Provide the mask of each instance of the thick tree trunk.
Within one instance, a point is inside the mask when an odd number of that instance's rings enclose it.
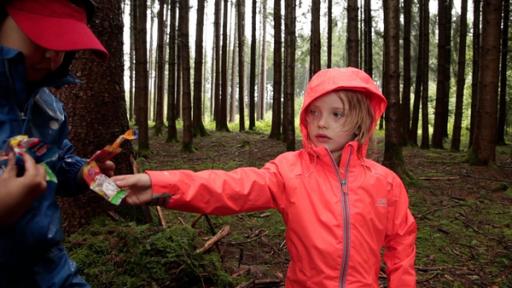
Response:
[[[198,1],[197,15],[196,30],[195,51],[194,66],[194,91],[193,95],[194,99],[193,104],[193,135],[198,135],[203,136],[207,135],[206,130],[203,123],[202,116],[202,95],[203,79],[202,75],[203,69],[203,37],[204,17],[205,1]]]
[[[399,67],[399,28],[399,4],[398,0],[384,1],[384,73],[385,89],[384,93],[388,100],[388,107],[386,112],[385,139],[385,147],[383,164],[394,171],[401,176],[405,176],[406,174],[401,145],[402,137],[402,126],[400,114]]]
[[[309,79],[318,71],[321,69],[321,47],[320,24],[320,1],[312,1],[311,8],[311,27],[310,44],[310,48]]]
[[[474,165],[487,165],[495,161],[496,136],[497,124],[497,104],[498,94],[500,34],[502,0],[488,0],[483,2],[482,15],[482,33],[481,62],[479,74],[480,78],[480,83],[478,95],[477,114],[473,143],[470,152],[470,163]]]
[[[182,65],[182,107],[183,129],[182,149],[187,152],[193,152],[193,137],[191,113],[191,100],[190,77],[190,59],[188,38],[189,20],[189,0],[179,0],[179,17],[178,26],[179,36],[178,40],[180,53],[180,57]]]
[[[146,36],[146,32],[147,13],[146,15],[147,4],[147,0],[141,0],[137,2],[137,11],[136,32],[135,47],[136,53],[135,57],[136,65],[136,71],[135,76],[136,80],[135,91],[136,123],[139,129],[138,150],[143,152],[149,150],[148,112],[148,74],[147,61],[148,61],[146,48],[147,44]]]
[[[422,122],[422,136],[421,141],[420,148],[425,149],[429,149],[429,114],[428,110],[429,86],[429,53],[430,25],[429,0],[423,0],[423,18],[424,28],[422,32],[424,41],[423,46],[423,61],[422,69],[421,100]]]
[[[461,132],[461,128],[463,112],[463,107],[465,80],[466,47],[467,19],[467,0],[461,0],[460,30],[459,37],[458,65],[457,78],[456,98],[455,111],[452,136],[451,150],[456,151],[460,151]]]
[[[273,139],[281,139],[281,130],[282,126],[281,113],[282,107],[281,103],[282,91],[282,39],[281,16],[281,0],[274,0],[274,43],[273,80],[273,94],[272,117],[271,131],[269,137]]]
[[[359,40],[358,33],[359,29],[358,10],[358,5],[357,0],[347,0],[347,39],[346,43],[347,51],[347,62],[348,66],[359,68]]]
[[[451,43],[451,6],[452,0],[438,0],[438,56],[436,98],[435,108],[434,127],[432,137],[432,147],[435,148],[443,149],[443,140],[446,135],[448,122],[448,116],[450,84]]]

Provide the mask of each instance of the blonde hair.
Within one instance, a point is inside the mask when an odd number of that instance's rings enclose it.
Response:
[[[354,140],[362,144],[363,144],[370,138],[372,127],[374,120],[374,113],[370,105],[368,98],[364,95],[356,91],[348,90],[338,90],[331,93],[338,97],[342,101],[347,119],[344,122],[347,131],[353,131],[354,135]]]

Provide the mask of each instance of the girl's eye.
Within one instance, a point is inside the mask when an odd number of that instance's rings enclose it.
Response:
[[[344,113],[342,112],[333,112],[333,116],[338,119],[342,118],[343,116],[344,118]]]
[[[320,113],[318,111],[314,109],[310,109],[309,111],[309,115],[312,116],[316,116]]]

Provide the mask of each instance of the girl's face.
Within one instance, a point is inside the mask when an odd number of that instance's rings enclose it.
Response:
[[[18,26],[9,15],[0,26],[0,45],[16,49],[22,52],[25,56],[27,77],[28,81],[37,81],[42,79],[47,75],[58,68],[62,64],[65,52],[48,50],[34,43],[20,30]]]
[[[339,96],[332,93],[326,95],[316,99],[307,108],[307,126],[309,139],[314,145],[327,147],[334,157],[336,161],[340,161],[341,151],[346,143],[354,139],[354,131],[347,131],[344,125],[347,119],[348,107],[345,107]]]

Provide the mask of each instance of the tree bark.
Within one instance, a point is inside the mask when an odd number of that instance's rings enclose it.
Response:
[[[422,32],[424,41],[423,46],[423,61],[422,70],[421,99],[422,121],[422,136],[421,141],[420,148],[425,149],[429,149],[429,114],[428,110],[429,86],[429,54],[430,48],[429,44],[430,36],[430,25],[429,0],[423,0],[423,16],[424,28]]]
[[[146,28],[147,16],[146,12],[147,6],[147,0],[141,0],[137,2],[137,11],[136,34],[135,47],[136,53],[135,57],[136,65],[135,82],[136,80],[135,91],[136,121],[139,130],[138,147],[139,151],[143,153],[149,149],[148,113],[148,74],[147,61],[148,61],[146,48],[147,44],[146,35],[147,30]]]
[[[310,52],[309,75],[310,79],[315,73],[321,69],[321,53],[320,18],[320,1],[312,1],[311,8],[311,24],[310,47]]]
[[[332,25],[333,27],[332,20],[332,0],[327,0],[327,64],[327,68],[331,68],[332,66]]]
[[[202,98],[203,92],[202,88],[203,80],[202,74],[203,70],[203,37],[204,17],[205,1],[198,1],[197,15],[196,30],[195,49],[194,68],[194,91],[193,95],[194,99],[193,104],[193,135],[207,136],[206,130],[203,123],[202,116]]]
[[[252,20],[251,29],[251,48],[250,57],[249,88],[249,130],[254,130],[255,126],[255,85],[256,77],[255,73],[256,67],[256,12],[257,0],[252,0],[252,12],[251,16]]]
[[[454,120],[452,132],[452,137],[451,150],[456,151],[460,151],[461,132],[461,128],[463,112],[464,93],[465,81],[466,46],[467,20],[467,0],[461,0],[460,30],[459,37],[458,65],[457,78],[456,99]]]
[[[263,120],[264,116],[265,97],[266,83],[266,27],[267,1],[263,0],[261,6],[262,13],[261,17],[262,21],[261,25],[262,27],[261,48],[260,73],[260,77],[258,93],[258,101],[257,120]]]
[[[346,44],[347,48],[347,62],[348,66],[359,68],[359,39],[358,33],[359,29],[358,12],[358,5],[357,0],[347,0],[347,40]]]
[[[468,147],[471,148],[473,142],[476,123],[476,115],[478,99],[479,83],[480,56],[480,42],[481,38],[480,29],[481,7],[481,0],[473,0],[473,45],[472,52],[473,50],[472,69],[472,76],[471,99],[470,128],[470,134]]]
[[[501,58],[500,81],[499,108],[498,120],[497,141],[497,145],[505,145],[505,130],[507,114],[507,62],[509,34],[510,10],[510,0],[503,0],[503,18],[501,45]]]
[[[228,55],[227,56],[228,46],[227,42],[228,36],[227,30],[228,16],[228,0],[223,0],[223,4],[222,31],[222,41],[221,64],[221,88],[220,99],[219,116],[216,123],[216,131],[229,131],[227,123],[227,105],[228,93],[227,89],[228,81],[228,67],[227,63]]]
[[[286,52],[284,56],[285,67],[284,78],[283,128],[283,132],[287,150],[290,151],[295,150],[295,139],[294,116],[294,105],[295,79],[294,81],[295,73],[295,57],[296,41],[295,34],[296,12],[296,5],[295,0],[285,0],[285,43],[284,49]]]
[[[238,35],[238,90],[239,122],[239,131],[245,131],[245,113],[244,109],[245,107],[244,94],[245,72],[244,58],[245,32],[245,0],[237,0],[238,22],[238,27],[237,31]]]
[[[156,71],[155,69],[156,77],[156,81],[155,118],[155,129],[154,131],[157,136],[161,135],[164,123],[163,119],[164,95],[164,69],[165,65],[164,48],[164,11],[165,9],[164,0],[159,0],[159,8],[157,18],[158,18],[157,31],[158,31],[157,40]]]
[[[178,40],[180,51],[180,57],[182,65],[182,107],[183,129],[182,149],[187,152],[193,152],[193,137],[191,113],[191,100],[190,77],[190,59],[188,38],[189,20],[189,0],[179,0],[179,17],[178,26],[179,36]]]
[[[402,124],[402,135],[403,137],[402,142],[403,146],[407,144],[407,137],[409,133],[410,121],[410,105],[411,83],[411,22],[412,4],[412,0],[404,0],[403,4],[404,6],[404,10],[403,15],[404,19],[403,38],[403,82],[402,101],[401,106]]]
[[[215,0],[214,5],[215,8],[214,13],[214,41],[215,39],[214,48],[215,69],[214,84],[214,117],[216,124],[216,130],[220,129],[219,116],[220,118],[221,94],[221,23],[220,25],[221,17],[221,0]]]
[[[371,0],[364,0],[364,36],[365,34],[364,43],[364,51],[365,55],[364,60],[364,71],[373,78],[373,54],[372,31],[372,23],[371,4]]]
[[[282,39],[281,16],[281,0],[274,0],[274,11],[273,15],[274,19],[274,55],[273,68],[273,94],[272,117],[271,131],[269,137],[273,139],[280,139],[282,134],[281,133],[281,128],[282,124],[281,117],[282,104],[281,106],[282,88]]]
[[[176,89],[175,91],[176,83],[176,38],[176,16],[177,0],[170,0],[169,3],[170,14],[169,33],[168,67],[168,82],[167,96],[168,100],[167,105],[167,120],[168,124],[167,137],[167,142],[177,141],[177,133],[175,107]]]
[[[498,94],[500,33],[502,0],[488,0],[483,2],[482,15],[482,34],[481,57],[481,62],[479,74],[480,78],[480,83],[478,95],[477,114],[473,143],[470,152],[470,163],[474,165],[487,165],[495,161],[496,136],[497,124],[497,104]]]

